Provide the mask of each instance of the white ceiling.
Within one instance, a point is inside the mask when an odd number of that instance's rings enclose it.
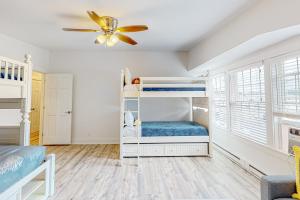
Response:
[[[111,49],[150,50],[187,50],[198,42],[206,35],[220,26],[239,13],[253,4],[257,0],[1,0],[0,5],[0,32],[4,34],[35,45],[52,50],[63,49],[85,50],[86,49],[103,49],[106,47],[93,45],[97,33],[86,33],[64,32],[60,29],[64,27],[89,28],[97,28],[97,25],[90,20],[85,12],[92,9],[101,15],[108,15],[118,18],[120,26],[139,24],[145,24],[149,26],[149,31],[136,33],[128,33],[128,35],[135,39],[139,44],[133,47],[119,43]]]

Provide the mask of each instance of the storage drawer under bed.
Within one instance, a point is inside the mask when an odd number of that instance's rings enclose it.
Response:
[[[140,144],[140,156],[207,156],[209,152],[208,151],[208,143],[175,143],[173,144]],[[138,145],[136,144],[123,144],[123,150],[122,148],[123,157],[136,157],[137,155],[138,149]]]

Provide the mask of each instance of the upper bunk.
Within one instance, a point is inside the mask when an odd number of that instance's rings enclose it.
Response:
[[[208,86],[208,77],[139,77],[139,84],[132,84],[131,81],[130,73],[128,70],[127,72],[122,70],[121,75],[121,92],[123,97],[183,97],[208,97],[207,84]]]
[[[30,90],[31,76],[31,57],[28,55],[26,55],[26,61],[22,62],[7,58],[3,57],[0,57],[0,99],[10,99],[27,98],[29,94]]]

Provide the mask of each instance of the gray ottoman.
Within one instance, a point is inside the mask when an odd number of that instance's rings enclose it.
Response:
[[[261,180],[261,200],[293,200],[293,198],[291,198],[291,195],[296,192],[295,176],[264,176]]]

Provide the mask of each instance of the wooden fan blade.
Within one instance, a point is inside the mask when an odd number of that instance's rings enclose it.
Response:
[[[91,19],[101,27],[101,28],[106,26],[106,25],[98,14],[93,11],[87,11],[88,14]]]
[[[123,32],[136,32],[148,30],[148,27],[145,25],[133,25],[131,26],[126,26],[117,28],[118,31]]]
[[[129,37],[125,35],[121,34],[116,34],[116,35],[119,39],[120,40],[124,42],[132,45],[136,45],[138,43],[136,41]]]
[[[67,28],[63,28],[64,31],[69,31],[84,32],[99,32],[99,30],[89,29],[81,29]]]

